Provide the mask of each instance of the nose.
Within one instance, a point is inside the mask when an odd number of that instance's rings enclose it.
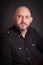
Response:
[[[25,22],[25,17],[22,17],[22,22]]]

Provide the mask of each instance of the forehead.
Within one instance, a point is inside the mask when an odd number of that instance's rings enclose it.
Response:
[[[25,14],[30,15],[31,15],[31,14],[30,10],[26,7],[22,7],[24,6],[17,8],[16,13],[15,11],[16,16],[18,14],[22,14],[27,15]]]

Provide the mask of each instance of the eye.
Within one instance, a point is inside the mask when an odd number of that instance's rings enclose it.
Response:
[[[19,15],[18,18],[21,18],[22,16],[23,15]]]
[[[29,18],[29,16],[26,16],[26,18]]]

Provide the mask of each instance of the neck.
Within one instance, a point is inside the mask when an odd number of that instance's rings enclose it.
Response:
[[[27,32],[27,30],[23,30],[25,31],[21,31],[22,36],[24,39]]]

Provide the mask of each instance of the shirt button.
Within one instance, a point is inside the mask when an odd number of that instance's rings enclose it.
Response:
[[[7,33],[9,34],[11,32],[8,31]]]
[[[21,47],[19,47],[19,50],[21,50]]]
[[[35,46],[33,43],[32,46]]]
[[[28,60],[30,60],[30,57],[28,57]]]
[[[25,49],[28,50],[28,48]]]

